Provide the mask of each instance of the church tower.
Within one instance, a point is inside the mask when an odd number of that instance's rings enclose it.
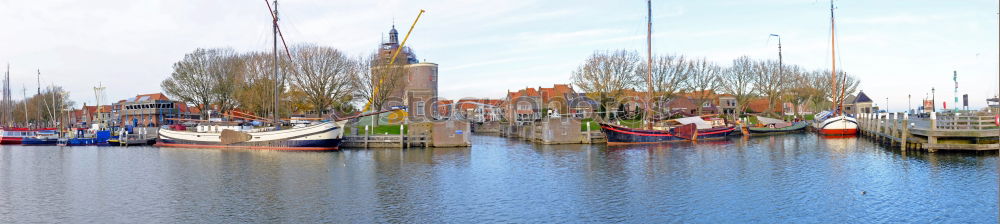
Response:
[[[389,32],[389,44],[398,44],[398,33],[394,26],[394,24]]]

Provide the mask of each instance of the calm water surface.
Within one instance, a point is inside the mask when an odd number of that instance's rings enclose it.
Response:
[[[141,147],[38,147],[4,146],[0,149],[0,223],[45,222],[98,223],[136,223],[323,222],[458,223],[495,222],[514,223],[537,222],[577,223],[582,222],[628,222],[651,223],[678,222],[720,223],[775,222],[816,223],[851,222],[956,223],[995,223],[998,219],[998,163],[996,154],[943,153],[933,154],[887,150],[862,139],[825,139],[807,134],[708,142],[619,147],[580,145],[543,146],[491,136],[475,136],[473,148],[425,149],[345,150],[337,153],[180,149]]]

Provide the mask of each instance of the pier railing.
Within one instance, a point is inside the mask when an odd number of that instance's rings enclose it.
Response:
[[[963,115],[961,114],[953,114],[951,115],[939,115],[936,124],[936,129],[949,130],[973,130],[996,129],[997,127],[994,121],[994,115],[978,114]]]
[[[951,113],[939,114],[931,112],[926,122],[911,123],[908,115],[900,113],[859,114],[858,126],[863,136],[872,138],[876,141],[892,146],[899,146],[900,150],[915,149],[924,149],[931,152],[942,150],[999,150],[1000,146],[996,143],[997,129],[993,115],[986,113],[972,113],[964,115],[960,113]]]

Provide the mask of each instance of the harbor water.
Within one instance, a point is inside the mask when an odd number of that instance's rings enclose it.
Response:
[[[998,219],[998,159],[996,153],[932,153],[892,151],[861,138],[828,139],[807,133],[789,135],[672,144],[616,146],[594,145],[537,145],[518,140],[489,136],[474,136],[472,148],[396,149],[350,149],[334,152],[304,152],[158,148],[150,147],[110,147],[2,146],[0,150],[0,223],[231,223],[235,222],[336,223],[582,223],[630,222],[635,223],[693,222],[698,223],[995,223]]]

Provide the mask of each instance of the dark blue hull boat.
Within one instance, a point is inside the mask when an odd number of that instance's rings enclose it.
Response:
[[[22,139],[22,145],[29,146],[52,146],[57,145],[58,141],[58,139],[42,139],[31,137],[27,138]]]
[[[625,144],[648,143],[683,141],[725,138],[735,130],[735,127],[722,127],[700,130],[693,133],[680,133],[674,130],[667,131],[661,130],[654,130],[636,129],[613,125],[609,124],[601,123],[601,130],[606,136],[608,144]],[[693,137],[696,132],[697,137]]]

